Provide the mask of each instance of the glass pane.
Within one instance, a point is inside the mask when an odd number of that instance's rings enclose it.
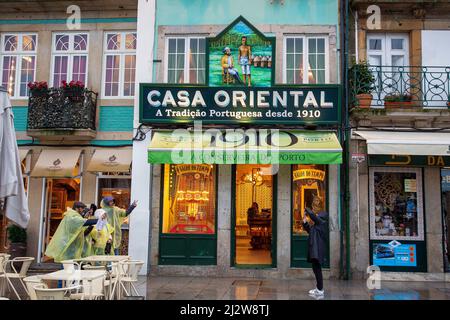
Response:
[[[382,50],[382,40],[380,39],[370,39],[369,42],[369,49],[372,50]]]
[[[107,37],[107,50],[120,50],[121,36],[120,34],[108,34]]]
[[[115,205],[120,208],[127,209],[130,204],[131,183],[131,179],[98,178],[98,203],[100,203],[103,198],[109,196],[113,196],[115,200]]]
[[[303,55],[296,54],[295,57],[294,68],[297,69],[302,69],[303,67]]]
[[[77,51],[83,51],[87,50],[87,35],[85,34],[81,34],[79,35],[75,35],[74,38],[74,50]]]
[[[120,55],[108,55],[106,58],[105,91],[105,96],[119,96],[119,85],[120,63]]]
[[[369,55],[369,59],[368,61],[371,66],[381,66],[382,64],[382,56],[380,55]]]
[[[317,39],[317,52],[320,53],[325,53],[325,39]]]
[[[27,96],[28,94],[28,88],[27,84],[34,81],[35,59],[37,59],[33,56],[27,56],[29,57],[24,56],[23,58],[22,56],[21,72],[20,79],[20,91],[19,95],[22,96]]]
[[[126,33],[125,45],[125,49],[129,50],[133,50],[136,49],[136,33],[128,33],[127,35]]]
[[[169,47],[168,50],[169,53],[176,53],[176,39],[169,39],[168,42],[169,42],[168,47]]]
[[[197,83],[198,79],[197,78],[197,73],[196,69],[190,69],[189,72],[189,83]]]
[[[184,68],[184,54],[177,54],[176,63],[176,65],[178,69],[183,68]]]
[[[295,63],[295,54],[287,54],[286,57],[286,67],[287,69],[291,69],[295,68],[296,64]]]
[[[324,84],[326,83],[325,76],[325,70],[318,70],[315,72],[317,81],[316,83],[319,84]]]
[[[215,234],[215,174],[216,166],[204,164],[186,165],[171,165],[165,164],[164,169],[163,206],[162,229],[162,233],[183,234]]]
[[[168,83],[176,83],[176,70],[168,70]]]
[[[123,95],[126,96],[134,96],[135,80],[135,69],[136,59],[135,55],[126,55],[125,58],[124,79],[124,91]]]
[[[295,51],[296,53],[300,53],[303,54],[303,39],[301,38],[296,38],[295,41]]]
[[[206,40],[204,38],[200,38],[202,39],[199,39],[199,48],[198,52],[201,53],[205,53],[206,51],[205,52]]]
[[[199,54],[198,57],[198,68],[200,69],[204,69],[205,67],[206,59],[206,55],[204,54]]]
[[[318,214],[326,209],[326,205],[327,201],[326,196],[326,185],[327,173],[326,166],[322,165],[293,165],[292,176],[292,181],[293,185],[292,190],[293,208],[292,206],[293,222],[293,235],[307,235],[303,222],[305,208],[309,208],[316,214]],[[312,223],[308,217],[308,223]]]
[[[317,57],[317,68],[320,69],[325,69],[325,55],[323,54],[318,54]]]
[[[17,63],[17,58],[12,56],[4,56],[3,58],[2,75],[2,86],[6,88],[8,92],[11,96],[14,96],[15,88],[16,71]]]
[[[85,56],[74,56],[73,58],[72,79],[72,80],[76,81],[80,81],[84,83],[86,83],[86,71],[87,65],[86,67],[87,61],[87,57]]]
[[[286,41],[286,52],[289,53],[294,53],[294,43],[295,39],[291,38],[287,38]]]
[[[295,82],[294,72],[296,71],[292,70],[286,70],[286,80],[287,84],[294,84]]]
[[[183,53],[184,55],[185,49],[185,39],[177,39],[177,53]]]
[[[198,39],[190,39],[190,53],[197,53],[198,51]]]
[[[168,54],[168,68],[171,69],[176,68],[176,54]]]
[[[416,172],[379,172],[373,171],[374,189],[374,204],[375,235],[378,236],[412,237],[419,237],[418,205],[418,192],[422,192],[418,188],[418,178]]]
[[[395,66],[404,66],[404,58],[406,58],[402,55],[393,55],[392,58],[392,65]],[[397,73],[397,71],[399,70],[395,69]]]
[[[404,48],[404,39],[391,39],[391,49],[396,50],[403,50]]]
[[[302,69],[298,69],[294,70],[294,83],[297,84],[302,84],[304,82],[303,79],[303,67]]]
[[[316,59],[317,61],[316,55],[312,55],[310,54],[308,58],[309,66],[310,69],[317,69],[317,63]]]
[[[317,51],[316,43],[316,39],[314,37],[313,39],[309,39],[308,46],[309,46],[308,51],[309,49],[309,53],[316,53]]]
[[[189,68],[192,69],[196,69],[197,67],[197,65],[198,55],[194,54],[190,54],[188,60],[189,58]]]
[[[176,83],[184,83],[184,69],[177,69],[176,74]]]
[[[16,51],[18,46],[18,36],[10,35],[6,35],[4,38],[4,51]]]
[[[25,51],[35,51],[36,49],[36,36],[34,35],[24,35],[22,39],[22,50]]]
[[[55,37],[55,50],[60,51],[65,51],[69,50],[69,36],[67,35],[57,34]]]
[[[53,80],[53,86],[60,86],[61,82],[63,80],[67,81],[68,65],[68,56],[55,56],[54,59]]]
[[[197,83],[202,84],[206,83],[205,82],[205,70],[203,69],[201,70],[199,70],[197,74]]]

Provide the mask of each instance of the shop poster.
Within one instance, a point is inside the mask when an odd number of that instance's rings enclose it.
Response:
[[[373,265],[381,266],[406,267],[417,267],[417,261],[416,244],[402,244],[395,240],[388,243],[379,243],[373,244]]]

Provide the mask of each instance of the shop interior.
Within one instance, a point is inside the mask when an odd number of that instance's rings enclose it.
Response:
[[[445,272],[450,272],[450,213],[449,215],[450,209],[450,168],[442,169],[442,208],[443,220],[442,218],[443,224],[443,236],[444,260],[444,268]]]
[[[235,205],[236,209],[235,232],[235,263],[238,265],[272,265],[272,224],[273,202],[273,179],[272,166],[268,165],[236,165],[236,190]]]

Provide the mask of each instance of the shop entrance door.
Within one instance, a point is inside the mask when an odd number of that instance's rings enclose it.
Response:
[[[443,245],[444,253],[443,251],[444,259],[444,268],[445,272],[450,272],[450,168],[446,168],[441,170],[442,182],[442,208],[443,220],[442,218],[443,226]]]
[[[276,267],[276,208],[275,204],[276,194],[276,176],[273,171],[273,167],[269,165],[235,165],[233,181],[235,202],[233,207],[232,222],[232,265],[246,267],[261,266]]]

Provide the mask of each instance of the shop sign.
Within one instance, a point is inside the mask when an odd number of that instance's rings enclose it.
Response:
[[[176,172],[178,175],[189,174],[187,173],[202,174],[208,176],[212,170],[212,166],[208,164],[180,164],[175,167],[176,168]]]
[[[275,38],[265,36],[245,19],[239,17],[215,37],[206,39],[206,85],[174,85],[147,83],[141,83],[139,92],[140,110],[140,122],[153,125],[176,124],[191,124],[195,121],[201,121],[206,124],[260,124],[264,125],[285,124],[297,125],[336,124],[340,121],[340,85],[275,85],[274,76]]]
[[[352,157],[352,162],[357,163],[361,163],[365,161],[366,161],[366,154],[362,153],[353,153],[351,157]]]
[[[369,164],[373,166],[377,165],[396,166],[426,166],[443,167],[450,166],[450,156],[429,156],[395,155],[369,155]]]
[[[373,264],[379,266],[407,267],[416,267],[417,265],[416,244],[402,244],[395,240],[388,243],[373,243]]]
[[[404,182],[405,192],[410,193],[416,193],[417,191],[417,180],[415,179],[405,179]]]
[[[293,171],[293,181],[304,180],[317,180],[324,181],[325,179],[325,171],[314,169],[302,169],[298,170]]]

